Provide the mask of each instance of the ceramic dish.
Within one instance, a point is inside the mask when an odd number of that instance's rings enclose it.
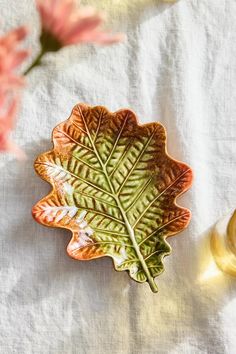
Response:
[[[104,107],[91,107],[84,104],[75,106],[69,119],[55,127],[52,137],[54,148],[50,151],[42,154],[35,160],[35,169],[39,176],[50,183],[52,187],[51,193],[37,203],[33,208],[33,216],[40,223],[48,226],[69,229],[72,233],[72,237],[67,249],[68,255],[77,260],[88,260],[105,256],[110,256],[113,260],[115,269],[119,271],[127,270],[131,278],[138,282],[148,282],[153,292],[157,292],[157,286],[154,280],[163,270],[163,257],[170,253],[170,245],[165,241],[167,237],[175,234],[187,227],[190,219],[190,211],[177,205],[176,198],[190,187],[192,180],[192,171],[187,165],[171,158],[166,151],[166,132],[163,126],[158,122],[142,125],[138,124],[136,116],[132,111],[125,109],[112,113]]]

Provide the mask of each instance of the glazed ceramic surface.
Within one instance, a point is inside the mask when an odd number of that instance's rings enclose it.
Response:
[[[154,123],[139,125],[135,114],[129,110],[122,110],[112,113],[103,107],[90,107],[80,103],[73,110],[70,118],[56,127],[53,131],[53,150],[42,154],[35,160],[35,169],[38,174],[52,185],[52,192],[36,204],[33,209],[33,216],[40,223],[48,226],[64,228],[72,230],[72,237],[67,249],[68,255],[78,260],[88,260],[105,256],[110,256],[113,260],[115,269],[119,271],[127,270],[131,278],[139,282],[148,282],[153,292],[157,292],[157,286],[154,280],[163,270],[163,257],[170,253],[170,247],[166,241],[167,237],[175,234],[182,230],[188,225],[190,218],[190,211],[177,205],[176,198],[190,187],[192,180],[192,171],[187,165],[171,158],[166,151],[166,131],[160,123]]]

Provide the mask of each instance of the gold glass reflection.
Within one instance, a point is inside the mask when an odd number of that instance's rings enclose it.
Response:
[[[218,221],[215,225],[212,232],[211,239],[211,248],[213,256],[218,267],[224,272],[236,277],[236,209],[234,212],[229,214]]]

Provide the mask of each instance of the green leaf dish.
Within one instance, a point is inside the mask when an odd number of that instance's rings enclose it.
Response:
[[[192,170],[185,164],[175,160],[168,155],[166,148],[166,131],[160,123],[155,122],[142,125],[138,124],[136,116],[131,110],[125,109],[112,113],[102,106],[91,107],[83,103],[75,106],[69,119],[54,128],[52,137],[54,148],[42,154],[35,161],[35,169],[39,176],[51,184],[53,190],[34,206],[32,212],[36,221],[47,226],[71,229],[72,237],[67,249],[69,256],[78,260],[89,260],[105,256],[112,257],[116,271],[127,270],[131,278],[140,283],[148,282],[152,291],[156,293],[158,289],[154,278],[164,271],[163,258],[172,251],[165,239],[187,228],[190,218],[190,211],[177,205],[176,198],[190,187],[192,180]]]

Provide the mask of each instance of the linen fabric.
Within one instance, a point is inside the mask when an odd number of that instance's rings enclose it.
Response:
[[[28,161],[20,163],[10,156],[0,154],[0,353],[5,354],[175,354],[234,354],[236,350],[236,279],[217,271],[209,247],[209,230],[216,220],[236,206],[235,170],[236,156],[236,0],[181,0],[172,4],[148,0],[119,1],[115,0],[99,1],[92,0],[85,2],[105,10],[108,15],[108,27],[116,31],[127,33],[127,42],[109,47],[85,46],[65,48],[58,54],[52,53],[45,58],[44,65],[29,74],[17,125],[14,134],[15,141],[26,150]],[[71,260],[65,252],[71,234],[65,230],[47,228],[37,224],[31,217],[31,207],[50,191],[50,186],[36,175],[33,169],[33,162],[37,155],[51,148],[51,133],[54,126],[69,117],[72,107],[79,102],[107,106],[112,112],[122,108],[132,108],[137,114],[141,123],[159,121],[165,125],[168,133],[168,151],[175,158],[187,163],[193,168],[195,177],[192,189],[179,199],[177,203],[192,210],[192,219],[188,230],[168,240],[173,249],[172,254],[164,259],[165,271],[157,280],[159,294],[153,294],[147,284],[138,284],[131,280],[126,272],[115,272],[109,258],[86,262]],[[25,23],[32,31],[25,45],[31,48],[33,57],[39,50],[38,40],[40,25],[34,2],[29,0],[0,0],[1,16],[1,27],[4,31]]]

